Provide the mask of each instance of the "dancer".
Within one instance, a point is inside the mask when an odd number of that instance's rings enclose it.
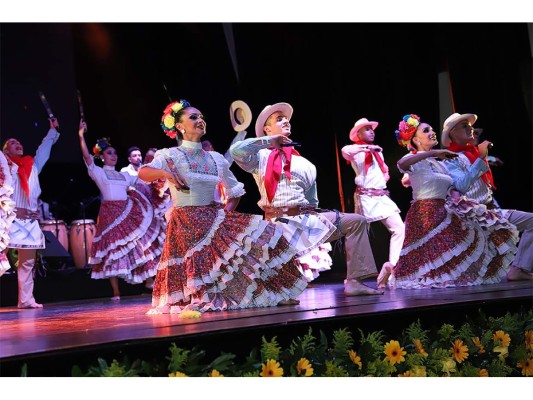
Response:
[[[291,227],[295,230],[291,236],[303,242],[308,241],[307,250],[317,246],[311,244],[314,235],[319,237],[318,244],[328,242],[345,237],[347,270],[347,275],[344,285],[344,292],[346,296],[383,294],[383,290],[377,290],[364,284],[363,280],[378,274],[368,237],[366,219],[361,215],[324,210],[318,210],[318,201],[315,165],[303,157],[292,147],[290,119],[293,113],[293,107],[287,103],[278,103],[265,107],[258,117],[255,125],[256,137],[237,142],[230,147],[230,153],[234,160],[244,170],[253,174],[261,196],[258,206],[265,212],[265,218],[282,225],[287,232]]]
[[[355,181],[356,188],[354,194],[355,213],[365,216],[369,223],[381,221],[391,235],[389,249],[389,259],[382,267],[377,280],[377,288],[384,288],[386,284],[385,276],[390,276],[392,269],[397,263],[403,243],[405,234],[405,227],[400,215],[400,211],[396,204],[389,198],[390,194],[386,186],[389,179],[389,169],[383,158],[382,148],[374,144],[375,136],[375,130],[379,123],[365,118],[360,118],[354,125],[350,132],[349,137],[356,144],[344,146],[341,150],[342,155],[351,165],[356,174]]]
[[[452,186],[453,180],[446,170],[447,160],[452,159],[458,154],[445,149],[432,149],[438,144],[435,133],[430,125],[421,121],[417,115],[411,114],[403,117],[396,132],[397,141],[411,152],[399,160],[398,167],[401,172],[409,174],[413,195],[413,201],[406,217],[406,235],[398,263],[393,270],[392,284],[395,288],[414,289],[438,287],[438,288],[487,284],[499,282],[506,274],[516,251],[518,233],[512,224],[483,205],[460,195]]]
[[[441,138],[442,145],[458,153],[459,157],[448,164],[447,168],[454,181],[454,186],[464,195],[477,201],[498,212],[512,224],[516,226],[521,235],[517,253],[507,276],[507,280],[533,280],[533,213],[512,209],[501,209],[494,200],[493,195],[494,183],[491,170],[487,159],[488,149],[493,143],[485,140],[476,146],[472,144],[475,140],[472,127],[478,118],[476,114],[464,114],[454,113],[445,120]]]
[[[161,125],[167,136],[178,139],[178,146],[158,150],[150,164],[143,165],[139,172],[139,178],[147,182],[162,178],[169,179],[173,201],[173,210],[168,225],[166,241],[154,284],[150,314],[169,313],[180,313],[185,310],[210,311],[298,304],[297,296],[303,291],[307,284],[296,267],[293,257],[297,251],[287,242],[278,226],[264,221],[260,216],[239,213],[234,211],[244,191],[243,184],[237,181],[230,170],[228,161],[218,152],[203,150],[201,140],[206,131],[205,119],[199,110],[183,100],[169,104],[164,111]],[[214,201],[214,191],[219,182],[223,184],[228,198],[225,205]]]
[[[93,239],[89,260],[92,270],[91,275],[93,279],[109,279],[113,292],[112,300],[120,300],[119,277],[131,284],[141,283],[156,274],[157,264],[161,249],[161,244],[164,240],[164,234],[161,230],[161,218],[157,218],[157,211],[143,193],[137,190],[131,190],[130,186],[134,186],[137,178],[127,173],[116,171],[117,154],[107,138],[99,139],[93,149],[95,159],[103,160],[103,167],[96,166],[93,158],[90,154],[84,137],[87,127],[86,121],[80,120],[78,133],[82,155],[90,176],[96,183],[101,193],[102,201],[98,216],[95,235]]]
[[[16,217],[12,224],[9,232],[10,240],[8,248],[18,249],[18,266],[17,270],[18,286],[18,308],[43,308],[42,304],[36,302],[33,292],[34,286],[35,262],[37,250],[45,248],[45,239],[39,224],[39,217],[38,200],[41,193],[41,188],[38,176],[50,156],[52,146],[59,139],[60,133],[55,129],[59,126],[56,118],[49,118],[50,129],[38,148],[34,158],[23,154],[23,146],[16,138],[7,139],[2,149],[10,167],[14,190],[13,199],[16,204]]]

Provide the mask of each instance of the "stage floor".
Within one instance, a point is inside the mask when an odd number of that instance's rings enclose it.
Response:
[[[151,296],[147,294],[126,296],[117,302],[106,298],[69,301],[45,304],[45,309],[20,310],[15,307],[0,307],[0,362],[12,359],[20,359],[75,349],[89,350],[93,347],[114,345],[119,346],[129,342],[195,337],[264,328],[276,326],[292,326],[317,322],[327,323],[337,320],[371,317],[383,321],[395,314],[409,312],[437,316],[440,311],[445,312],[449,307],[474,306],[492,303],[503,305],[513,301],[526,306],[533,306],[533,282],[521,281],[471,287],[417,290],[388,290],[382,295],[347,297],[343,295],[343,283],[317,283],[306,289],[299,298],[300,305],[203,313],[199,319],[182,319],[175,315],[145,315],[146,311],[150,308]]]

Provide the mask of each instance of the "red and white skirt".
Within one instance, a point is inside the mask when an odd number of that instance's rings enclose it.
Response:
[[[283,235],[283,230],[275,224],[263,220],[261,216],[234,212],[226,212],[221,205],[179,207],[173,210],[167,229],[167,237],[159,265],[152,294],[152,309],[148,314],[169,313],[178,313],[185,310],[209,311],[275,306],[281,301],[295,298],[307,287],[307,282],[298,269],[294,259],[297,249],[291,248]]]
[[[102,201],[97,221],[96,231],[93,241],[89,259],[92,269],[91,277],[95,279],[103,279],[111,277],[120,277],[133,284],[141,283],[148,278],[155,276],[165,232],[161,227],[161,218],[154,218],[154,210],[149,200],[142,194],[134,190],[128,192],[128,199],[121,201]]]
[[[393,271],[391,285],[397,288],[414,289],[419,288],[467,286],[496,283],[506,274],[517,250],[518,230],[499,214],[489,210],[483,205],[463,197],[455,201],[438,199],[420,200],[413,203],[406,216],[406,234],[399,260]]]

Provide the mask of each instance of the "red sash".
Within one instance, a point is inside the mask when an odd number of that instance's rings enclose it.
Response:
[[[32,167],[35,159],[31,156],[27,155],[28,156],[19,157],[13,156],[9,156],[10,160],[18,166],[18,172],[20,184],[28,199],[30,196],[29,183],[28,183],[30,175],[32,171]]]
[[[384,175],[388,172],[387,169],[386,164],[385,166],[384,161],[381,156],[378,152],[370,151],[365,153],[365,174],[366,174],[373,160],[372,161],[373,156],[377,161],[380,168]],[[355,143],[359,145],[367,145],[369,144],[361,140],[356,140]]]
[[[282,157],[281,153],[283,152],[285,156],[285,163],[283,171],[289,180],[291,179],[290,168],[292,154],[297,155],[301,155],[292,147],[285,147],[281,148],[277,148],[273,149],[268,158],[265,176],[265,185],[268,201],[271,202],[275,195],[278,183],[281,176]]]
[[[463,152],[472,164],[480,157],[480,155],[478,147],[471,144],[467,144],[466,146],[462,146],[454,142],[453,142],[448,146],[448,150],[455,152]],[[488,171],[484,173],[481,177],[484,182],[492,188],[496,189],[493,179],[492,172],[488,163],[486,159],[483,160],[488,167]]]

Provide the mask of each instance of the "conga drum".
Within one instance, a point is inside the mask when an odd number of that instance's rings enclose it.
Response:
[[[56,237],[60,243],[64,248],[64,249],[68,251],[69,242],[67,226],[65,222],[61,220],[48,219],[40,222],[40,226],[42,231],[48,231],[52,233]]]
[[[96,230],[96,226],[94,220],[86,219],[74,220],[70,225],[69,238],[70,251],[74,261],[74,265],[78,268],[84,268],[88,263],[88,258],[89,258],[93,240]]]

